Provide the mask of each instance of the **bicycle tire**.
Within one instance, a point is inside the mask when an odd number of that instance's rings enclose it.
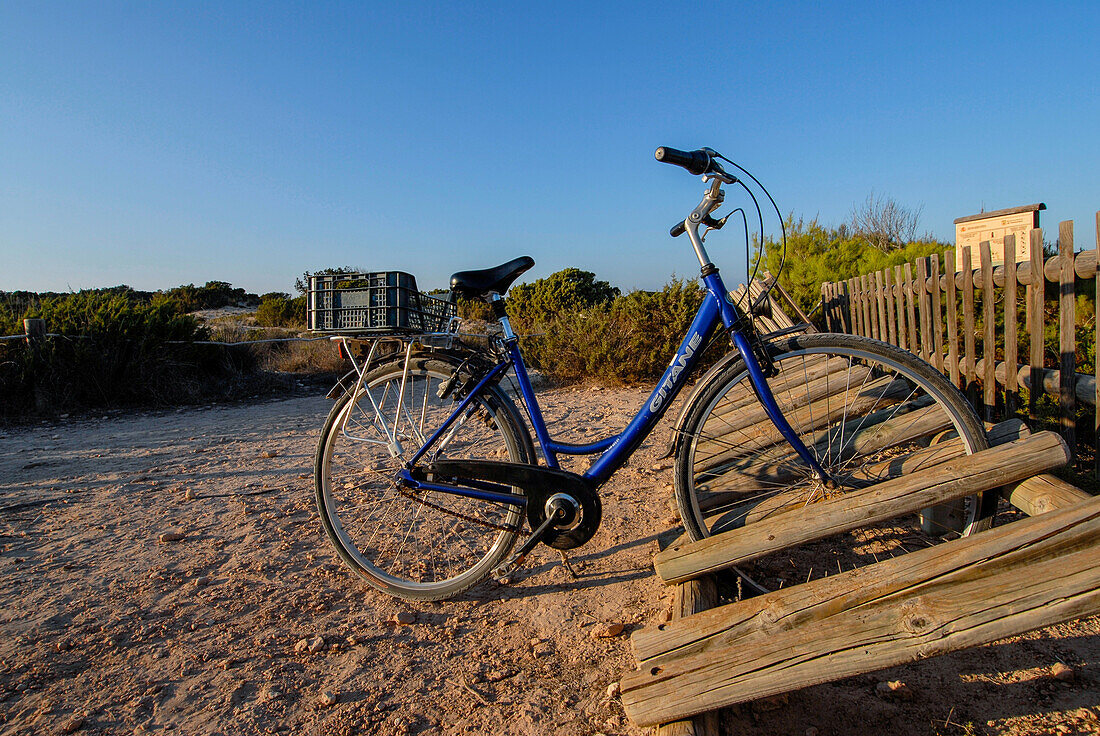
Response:
[[[338,399],[324,425],[315,455],[315,493],[324,532],[345,564],[373,587],[394,596],[412,600],[437,600],[454,596],[480,581],[510,552],[523,525],[524,508],[436,492],[413,492],[397,488],[395,474],[454,409],[457,391],[440,400],[437,388],[461,367],[461,361],[428,355],[411,357],[407,371],[404,359],[379,366],[368,372],[359,391],[350,390]],[[497,386],[486,386],[439,444],[434,457],[503,460],[522,463],[534,463],[533,445],[514,404]],[[402,449],[396,457],[390,453],[387,431],[393,426]],[[386,430],[380,429],[379,416],[384,417]]]
[[[928,363],[897,347],[868,338],[830,333],[815,333],[788,338],[766,346],[779,373],[768,381],[783,414],[826,471],[841,485],[832,491],[810,477],[809,468],[782,438],[755,397],[743,360],[737,358],[712,378],[685,413],[685,420],[677,436],[674,480],[677,507],[689,538],[696,540],[829,497],[943,460],[945,453],[970,454],[988,447],[983,426],[964,396]],[[807,580],[824,552],[831,558],[816,568],[819,575],[855,567],[899,551],[898,537],[919,534],[927,545],[946,535],[969,535],[991,526],[997,494],[988,492],[923,511],[920,516],[871,531],[866,529],[801,550],[783,560],[767,558],[754,565],[754,582],[770,588]]]

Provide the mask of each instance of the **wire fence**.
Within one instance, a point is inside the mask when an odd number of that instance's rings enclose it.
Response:
[[[164,341],[164,344],[191,345],[215,345],[231,347],[246,345],[255,345],[269,343],[330,341],[330,336],[316,337],[268,338],[263,339],[239,341],[235,342],[213,341]],[[55,333],[47,333],[42,335],[30,336],[24,334],[5,336],[0,336],[0,341],[23,339],[55,338],[70,339],[94,339],[90,336],[80,335],[71,335]]]

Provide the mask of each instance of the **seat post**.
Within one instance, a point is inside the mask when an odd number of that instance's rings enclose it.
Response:
[[[487,295],[487,299],[492,309],[494,315],[498,320],[502,327],[503,334],[506,342],[513,342],[518,338],[512,329],[505,308],[505,300],[503,296],[496,292],[491,292]]]

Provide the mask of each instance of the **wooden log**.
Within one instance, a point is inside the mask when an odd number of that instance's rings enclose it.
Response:
[[[826,398],[862,387],[864,381],[870,376],[871,370],[867,366],[854,365],[848,370],[847,361],[842,360],[844,365],[837,366],[838,370],[843,368],[845,375],[850,376],[850,382],[837,379],[837,370],[815,378],[803,378],[801,374],[790,376],[784,383],[785,388],[779,390],[772,388],[773,393],[781,403],[785,414]],[[723,418],[721,425],[725,432],[732,433],[749,428],[756,424],[772,425],[765,409],[755,400],[755,404],[741,405],[735,408],[715,407],[714,415]],[[786,390],[792,386],[797,386],[797,393],[791,394]],[[837,361],[830,361],[830,365],[835,365]]]
[[[1090,494],[1050,474],[1041,474],[1025,480],[1015,486],[1002,489],[1002,496],[1017,508],[1031,516],[1035,516],[1083,502],[1091,498]]]
[[[860,387],[857,395],[847,397],[847,402],[831,402],[823,400],[786,414],[788,422],[800,431],[804,432],[827,427],[843,417],[857,417],[872,411],[898,403],[910,393],[908,381],[885,376]],[[700,442],[695,450],[697,467],[709,469],[729,460],[785,441],[779,431],[771,422],[758,422],[749,428],[719,437],[712,437]]]
[[[708,575],[696,580],[692,580],[677,587],[673,611],[673,620],[679,620],[712,608],[718,604],[718,594],[714,579]],[[712,711],[684,719],[663,724],[657,727],[657,736],[717,736],[720,732],[717,712]]]
[[[846,479],[846,483],[855,487],[862,487],[918,472],[923,472],[937,465],[966,455],[966,447],[957,435],[946,440],[912,452],[856,468]],[[744,522],[750,524],[779,513],[784,513],[804,505],[809,491],[803,488],[775,494],[756,503],[745,515]],[[995,425],[987,434],[989,446],[996,446],[1021,439],[1032,434],[1022,420],[1014,418]],[[792,463],[798,458],[791,457]]]
[[[931,303],[932,307],[931,316],[933,335],[933,343],[932,347],[933,357],[933,365],[938,371],[943,372],[943,334],[941,304],[941,291],[939,286],[940,264],[938,255],[934,254],[930,258],[932,287],[931,292]]]
[[[1006,277],[1004,291],[1004,310],[1005,360],[1014,365],[1018,362],[1016,261],[1014,255],[1006,258],[1005,267]],[[1005,402],[1006,414],[1010,416],[1015,414],[1018,406],[1018,384],[1016,371],[1008,371],[1005,384]],[[1016,253],[1016,239],[1014,234],[1006,234],[1005,239],[1004,251],[1006,255]]]
[[[961,387],[958,359],[958,350],[956,290],[956,285],[953,276],[949,281],[946,291],[947,321],[947,334],[948,344],[947,351],[951,382],[957,387]],[[955,251],[949,249],[945,254],[945,268],[950,276],[955,271]]]
[[[1075,400],[1092,405],[1095,400],[1096,379],[1092,375],[1076,373],[1074,381]],[[1053,369],[1040,369],[1035,373],[1039,378],[1037,394],[1045,393],[1054,397],[1059,397],[1061,378],[1061,371]],[[1017,387],[1022,386],[1031,390],[1032,386],[1032,368],[1028,365],[1018,365],[1016,377]],[[1006,386],[1006,374],[1007,368],[1004,362],[997,362],[995,370],[996,382]],[[984,358],[976,362],[976,371],[981,372],[985,370]],[[946,367],[950,367],[951,363],[950,359],[945,359]],[[966,359],[960,359],[960,365]]]
[[[857,427],[840,436],[834,431],[826,430],[803,438],[815,456],[830,458],[830,462],[850,462],[852,457],[874,455],[895,447],[926,439],[953,429],[948,415],[937,406],[924,401],[907,404],[903,413],[897,406],[864,416]],[[784,442],[778,442],[769,450],[753,456],[751,465],[738,463],[736,458],[695,468],[697,485],[705,485],[708,493],[713,495],[700,500],[701,510],[706,511],[734,503],[744,503],[751,494],[774,490],[774,484],[793,481],[806,476],[806,466],[792,449]],[[733,488],[736,492],[722,493]]]
[[[966,390],[972,404],[976,403],[974,399],[974,387],[976,379],[975,370],[975,314],[973,276],[973,271],[967,266],[963,271],[963,285],[962,292],[963,300],[964,368],[963,373]],[[968,266],[972,261],[969,247],[964,247],[959,250],[962,263]]]
[[[797,359],[793,358],[778,364],[779,374],[767,380],[774,395],[781,395],[787,393],[793,388],[798,388],[827,376],[848,370],[850,363],[846,358],[838,357],[829,358],[824,355],[807,355]],[[736,388],[740,389],[734,394],[728,392],[721,404],[715,407],[714,412],[717,416],[743,410],[746,407],[754,407],[759,405],[759,401],[746,380]]]
[[[1073,221],[1062,221],[1059,226],[1059,248],[1063,266],[1061,270],[1059,286],[1059,331],[1060,375],[1059,398],[1061,432],[1072,452],[1076,456],[1076,432],[1074,379],[1076,371],[1075,366],[1075,298],[1073,260]]]
[[[743,702],[993,641],[1100,611],[1100,566],[1095,565],[1095,549],[1100,540],[1100,498],[821,580],[714,609],[656,631],[637,631],[631,640],[641,660],[639,669],[622,680],[622,701],[629,717],[640,725]]]
[[[917,301],[920,324],[920,350],[919,355],[925,360],[930,362],[932,349],[929,305],[926,285],[928,273],[928,264],[926,258],[920,258],[916,261],[917,271],[917,281],[915,287],[915,297]]]
[[[1044,289],[1044,283],[1027,285],[1028,306],[1026,311],[1028,319],[1030,364],[1032,371],[1041,371],[1043,367]],[[1041,272],[1043,263],[1043,237],[1041,229],[1032,229],[1029,233],[1030,240],[1029,245],[1030,264],[1034,273]],[[1032,389],[1029,393],[1029,417],[1033,422],[1039,419],[1037,407],[1038,393]]]
[[[903,266],[905,278],[905,295],[907,318],[909,333],[908,337],[909,343],[909,351],[918,355],[919,346],[917,336],[917,327],[915,307],[914,301],[916,297],[915,288],[911,264],[907,262]]]
[[[921,570],[937,570],[946,575],[951,570],[962,570],[977,562],[1025,551],[1036,542],[1058,545],[1056,537],[1084,521],[1100,521],[1100,502],[1088,498],[1079,503],[1073,503],[974,535],[926,548],[846,572],[711,609],[686,621],[672,622],[636,630],[629,639],[638,663],[658,663],[676,656],[689,656],[723,647],[744,636],[773,636],[820,617],[838,613],[905,589]],[[741,623],[753,620],[755,625],[741,630]]]
[[[982,375],[984,420],[991,423],[995,414],[997,389],[995,377],[996,354],[995,331],[995,299],[992,272],[991,246],[989,241],[983,241],[979,244],[981,269],[983,325],[983,354],[985,362]]]
[[[766,520],[692,543],[675,545],[657,554],[654,559],[658,574],[666,584],[676,583],[745,562],[779,550],[893,518],[944,502],[996,488],[1063,465],[1068,461],[1068,450],[1059,436],[1042,431],[1027,438],[944,463],[922,474],[906,476],[820,502],[804,509],[789,512],[773,520]]]

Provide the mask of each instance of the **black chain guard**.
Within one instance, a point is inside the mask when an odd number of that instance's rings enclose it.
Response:
[[[518,487],[527,498],[526,511],[528,521],[532,529],[537,529],[546,518],[546,503],[555,494],[564,494],[576,500],[579,510],[579,519],[549,528],[542,541],[553,548],[564,550],[579,547],[589,540],[598,529],[602,516],[602,503],[591,482],[582,476],[562,470],[524,464],[482,460],[448,460],[444,459],[411,470],[412,476],[423,480],[429,473],[439,480],[452,480],[458,484],[467,479]]]
[[[567,490],[548,490],[540,489],[528,493],[527,518],[532,529],[536,529],[546,520],[546,503],[555,494],[562,493],[575,499],[579,505],[579,519],[560,527],[551,526],[542,541],[551,547],[562,550],[574,549],[586,543],[597,531],[602,517],[602,506],[599,496],[588,487],[577,487]]]

